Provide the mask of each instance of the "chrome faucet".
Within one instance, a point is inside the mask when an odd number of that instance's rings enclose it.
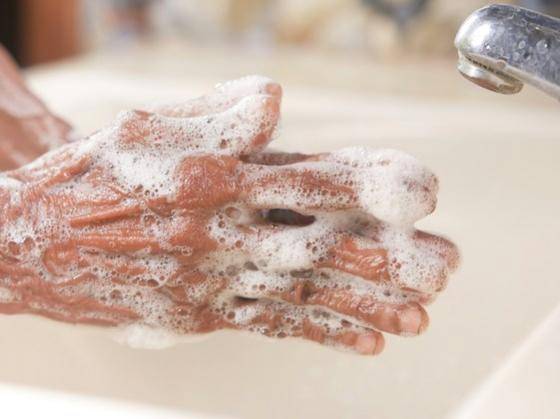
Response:
[[[459,54],[458,70],[469,80],[483,87],[502,94],[511,94],[519,92],[525,83],[533,86],[560,100],[560,19],[515,6],[496,4],[478,10],[468,17],[459,30],[455,40],[455,45]]]

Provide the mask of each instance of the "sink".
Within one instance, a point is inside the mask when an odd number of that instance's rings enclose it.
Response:
[[[427,332],[418,338],[387,337],[385,352],[375,358],[350,355],[297,340],[275,341],[237,332],[220,332],[167,349],[155,351],[131,349],[112,341],[110,330],[68,325],[28,316],[0,316],[0,382],[146,404],[195,413],[243,418],[442,418],[453,413],[514,352],[553,309],[560,299],[557,265],[560,242],[560,212],[558,116],[560,109],[544,99],[542,103],[522,92],[518,98],[495,97],[485,92],[463,98],[455,89],[463,89],[460,75],[445,81],[451,94],[397,94],[328,87],[304,82],[302,75],[288,77],[284,66],[267,74],[283,82],[285,95],[282,131],[275,147],[291,151],[318,152],[353,145],[399,148],[418,157],[439,175],[441,187],[437,212],[418,224],[423,229],[447,234],[461,247],[463,264],[439,299],[429,308],[431,324]],[[30,73],[31,85],[56,111],[68,117],[84,134],[110,120],[118,110],[154,101],[176,100],[202,93],[220,79],[239,76],[239,68],[225,66],[207,74],[181,70],[181,60],[131,70],[113,62],[92,57]],[[391,75],[391,68],[377,68],[381,77]],[[452,71],[454,62],[442,63],[443,72]]]

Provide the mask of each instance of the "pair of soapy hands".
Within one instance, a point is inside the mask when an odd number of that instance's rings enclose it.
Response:
[[[363,354],[377,354],[385,347],[382,332],[411,336],[425,331],[429,318],[423,306],[444,289],[450,272],[458,265],[456,247],[446,239],[415,230],[412,223],[434,211],[438,180],[413,158],[395,151],[356,148],[316,155],[290,154],[265,150],[278,122],[282,91],[279,85],[264,77],[248,77],[218,86],[212,94],[176,105],[122,113],[114,124],[82,140],[71,141],[72,130],[29,92],[9,59],[0,56],[0,143],[3,169],[13,168],[0,181],[0,313],[35,313],[68,322],[110,325],[182,335],[208,332],[224,328],[246,330],[274,337],[299,337]],[[40,157],[48,149],[55,150]]]

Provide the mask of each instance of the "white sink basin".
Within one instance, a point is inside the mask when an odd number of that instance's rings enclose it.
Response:
[[[352,93],[335,89],[305,88],[302,83],[285,83],[284,125],[276,148],[313,152],[351,145],[368,145],[403,149],[419,157],[439,175],[442,187],[437,212],[419,224],[423,228],[447,234],[462,248],[463,266],[440,299],[430,307],[431,326],[422,337],[408,339],[388,336],[385,352],[376,359],[349,355],[297,340],[273,341],[239,333],[223,332],[195,342],[160,351],[132,350],[113,342],[102,329],[76,327],[24,316],[0,317],[0,381],[140,402],[197,412],[243,418],[440,418],[454,411],[471,391],[499,366],[553,308],[560,298],[557,267],[560,244],[560,189],[557,184],[560,178],[558,124],[560,109],[546,104],[526,107],[523,95],[517,98],[495,97],[480,90],[480,100],[462,101],[456,98],[408,97]],[[64,66],[34,75],[33,84],[61,114],[67,115],[84,132],[108,121],[116,110],[155,100],[174,100],[203,92],[219,77],[240,75],[233,69],[221,68],[219,74],[191,78],[177,70],[166,76],[157,71],[137,69],[136,73],[122,72],[96,60],[85,61],[83,65]],[[452,83],[464,83],[458,76]]]

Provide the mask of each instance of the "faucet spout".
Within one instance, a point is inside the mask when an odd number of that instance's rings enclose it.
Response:
[[[560,100],[560,20],[552,17],[515,6],[498,4],[485,7],[476,11],[467,18],[457,33],[455,43],[459,56],[458,69],[463,76],[480,86],[502,94],[511,94],[519,92],[525,83],[531,85]]]

